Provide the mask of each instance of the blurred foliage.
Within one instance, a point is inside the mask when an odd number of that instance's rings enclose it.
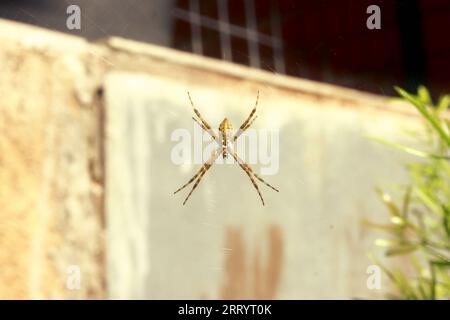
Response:
[[[424,118],[426,125],[423,133],[424,141],[419,141],[425,150],[420,150],[376,138],[377,141],[418,157],[416,161],[405,165],[409,176],[408,186],[399,186],[402,199],[395,200],[385,191],[377,189],[379,196],[390,212],[389,222],[385,224],[370,223],[371,226],[380,230],[385,234],[384,238],[375,240],[375,245],[385,248],[385,257],[402,256],[400,267],[388,267],[378,259],[371,257],[383,270],[396,286],[396,293],[389,296],[393,299],[450,299],[450,140],[450,123],[447,110],[450,104],[450,95],[445,95],[435,104],[426,88],[420,86],[416,95],[410,94],[399,88],[395,88],[402,100],[406,100],[416,108]],[[420,140],[421,135],[415,135],[414,140]]]

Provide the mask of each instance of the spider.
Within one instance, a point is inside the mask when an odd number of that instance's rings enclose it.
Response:
[[[233,147],[240,135],[248,129],[258,116],[255,115],[259,97],[259,91],[258,91],[255,105],[249,116],[242,124],[238,130],[234,135],[232,134],[233,126],[227,118],[223,119],[219,126],[219,136],[213,131],[209,125],[203,118],[197,108],[195,107],[189,92],[187,92],[189,100],[195,114],[199,118],[193,117],[191,118],[222,147],[213,151],[210,157],[193,177],[184,185],[174,192],[174,195],[195,181],[194,185],[183,203],[184,206],[198,185],[205,174],[211,167],[219,156],[222,154],[224,160],[228,159],[229,153],[249,177],[261,200],[264,207],[264,200],[254,177],[278,193],[280,191],[272,186],[255,173],[253,169],[238,156]]]

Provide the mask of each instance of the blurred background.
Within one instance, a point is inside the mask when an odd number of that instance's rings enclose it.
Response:
[[[335,84],[384,95],[393,95],[392,83],[413,91],[420,84],[427,85],[434,95],[442,94],[450,84],[450,44],[443,33],[450,18],[450,3],[445,0],[409,0],[389,1],[373,0],[343,1],[247,0],[133,0],[129,1],[109,0],[88,1],[26,0],[4,0],[0,5],[0,17],[10,19],[82,36],[92,40],[113,35],[155,44],[282,74]],[[67,30],[65,23],[68,4],[78,4],[82,9],[82,30]],[[371,5],[378,5],[381,9],[382,22],[381,29],[370,30],[365,27],[368,16],[366,10]]]
[[[410,180],[403,164],[413,160],[411,153],[394,151],[369,139],[369,135],[415,147],[442,145],[424,137],[421,119],[410,103],[392,100],[395,85],[415,93],[419,85],[430,88],[419,92],[420,104],[431,105],[450,88],[450,44],[446,36],[450,14],[450,2],[442,0],[374,1],[214,0],[72,0],[5,0],[0,3],[0,134],[0,297],[6,299],[64,298],[83,299],[325,299],[384,298],[391,290],[390,273],[382,273],[379,265],[368,256],[381,232],[365,222],[389,220],[383,201],[396,216],[409,200],[397,204]],[[185,207],[182,203],[188,191],[173,196],[173,192],[195,174],[201,165],[189,161],[179,166],[171,160],[176,129],[194,134],[193,113],[185,91],[190,91],[198,109],[214,129],[226,116],[237,128],[249,114],[260,91],[258,118],[251,128],[278,131],[280,144],[269,150],[279,156],[279,171],[263,178],[280,189],[280,194],[260,185],[267,206],[262,205],[249,179],[237,165],[215,165],[203,179]],[[381,29],[367,28],[368,6],[377,5],[381,11]],[[67,28],[68,8],[72,5],[80,6],[81,29]],[[208,140],[193,135],[193,147],[206,148]],[[436,176],[434,167],[418,172],[415,178]],[[449,97],[439,100],[439,112],[446,112]],[[373,190],[385,186],[393,187],[393,196]],[[431,282],[432,271],[419,269],[427,284]],[[417,247],[402,246],[394,252],[409,252]],[[440,193],[431,188],[424,194],[431,197]],[[411,266],[399,257],[393,264]],[[398,215],[388,230],[400,225]],[[443,151],[431,149],[433,157]],[[445,238],[439,245],[448,248]]]

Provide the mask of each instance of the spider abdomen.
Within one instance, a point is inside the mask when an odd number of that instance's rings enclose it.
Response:
[[[220,123],[219,127],[219,131],[221,135],[222,139],[222,143],[223,159],[227,159],[228,155],[229,138],[233,135],[232,134],[233,126],[227,118],[223,118],[225,119]]]
[[[227,159],[228,157],[227,143],[225,140],[222,145],[222,151],[223,159]]]

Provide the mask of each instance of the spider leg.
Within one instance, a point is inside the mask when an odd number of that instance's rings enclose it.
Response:
[[[242,130],[238,130],[238,131],[233,138],[233,142],[237,142],[236,141],[242,133],[244,133],[252,124],[256,119],[257,118],[257,114]]]
[[[194,117],[191,118],[204,130],[208,132],[208,129],[198,120]]]
[[[230,148],[229,147],[229,152],[235,153],[234,154],[234,156],[237,161],[241,164],[246,167],[248,171],[256,177],[256,178],[267,186],[274,190],[274,191],[279,192],[279,190],[268,183],[263,179],[246,163]]]
[[[251,121],[252,119],[252,118],[256,111],[259,99],[259,91],[258,91],[255,105],[250,114],[240,127],[237,132],[233,138],[233,142],[234,141],[238,138],[237,137],[241,135],[243,131],[244,131],[250,126],[246,126],[248,125],[250,121],[252,122],[255,120],[253,118],[253,121]]]
[[[230,149],[229,150],[229,151],[240,166],[248,176],[250,179],[260,198],[262,202],[263,206],[265,205],[264,200],[257,184],[252,175],[252,174],[244,164],[240,162],[235,152]]]
[[[219,137],[213,132],[209,124],[203,118],[200,113],[194,105],[194,104],[191,97],[189,92],[187,92],[191,105],[194,111],[194,112],[199,119],[193,118],[197,123],[202,124],[201,127],[211,135],[216,141],[220,141]]]
[[[212,154],[210,158],[206,161],[196,174],[184,185],[174,192],[174,194],[178,193],[180,191],[197,179],[195,183],[188,196],[183,203],[183,206],[199,183],[204,174],[205,174],[214,163],[215,161],[222,152],[223,151],[219,151],[215,150]]]
[[[257,118],[259,116],[255,115],[253,119],[247,124],[243,130],[244,131],[248,129]]]
[[[220,145],[221,145],[221,143],[217,136],[214,133],[211,129],[208,130],[201,122],[194,117],[191,118],[205,131],[210,135],[213,139],[214,140]]]
[[[212,165],[206,165],[204,169],[203,169],[195,183],[192,188],[185,200],[184,199],[183,206],[187,202],[193,192],[196,188],[200,182],[202,178],[207,171],[211,166]]]
[[[186,187],[190,184],[203,172],[204,168],[206,165],[205,163],[194,176],[184,185],[175,191],[174,194],[178,193],[180,191]]]

